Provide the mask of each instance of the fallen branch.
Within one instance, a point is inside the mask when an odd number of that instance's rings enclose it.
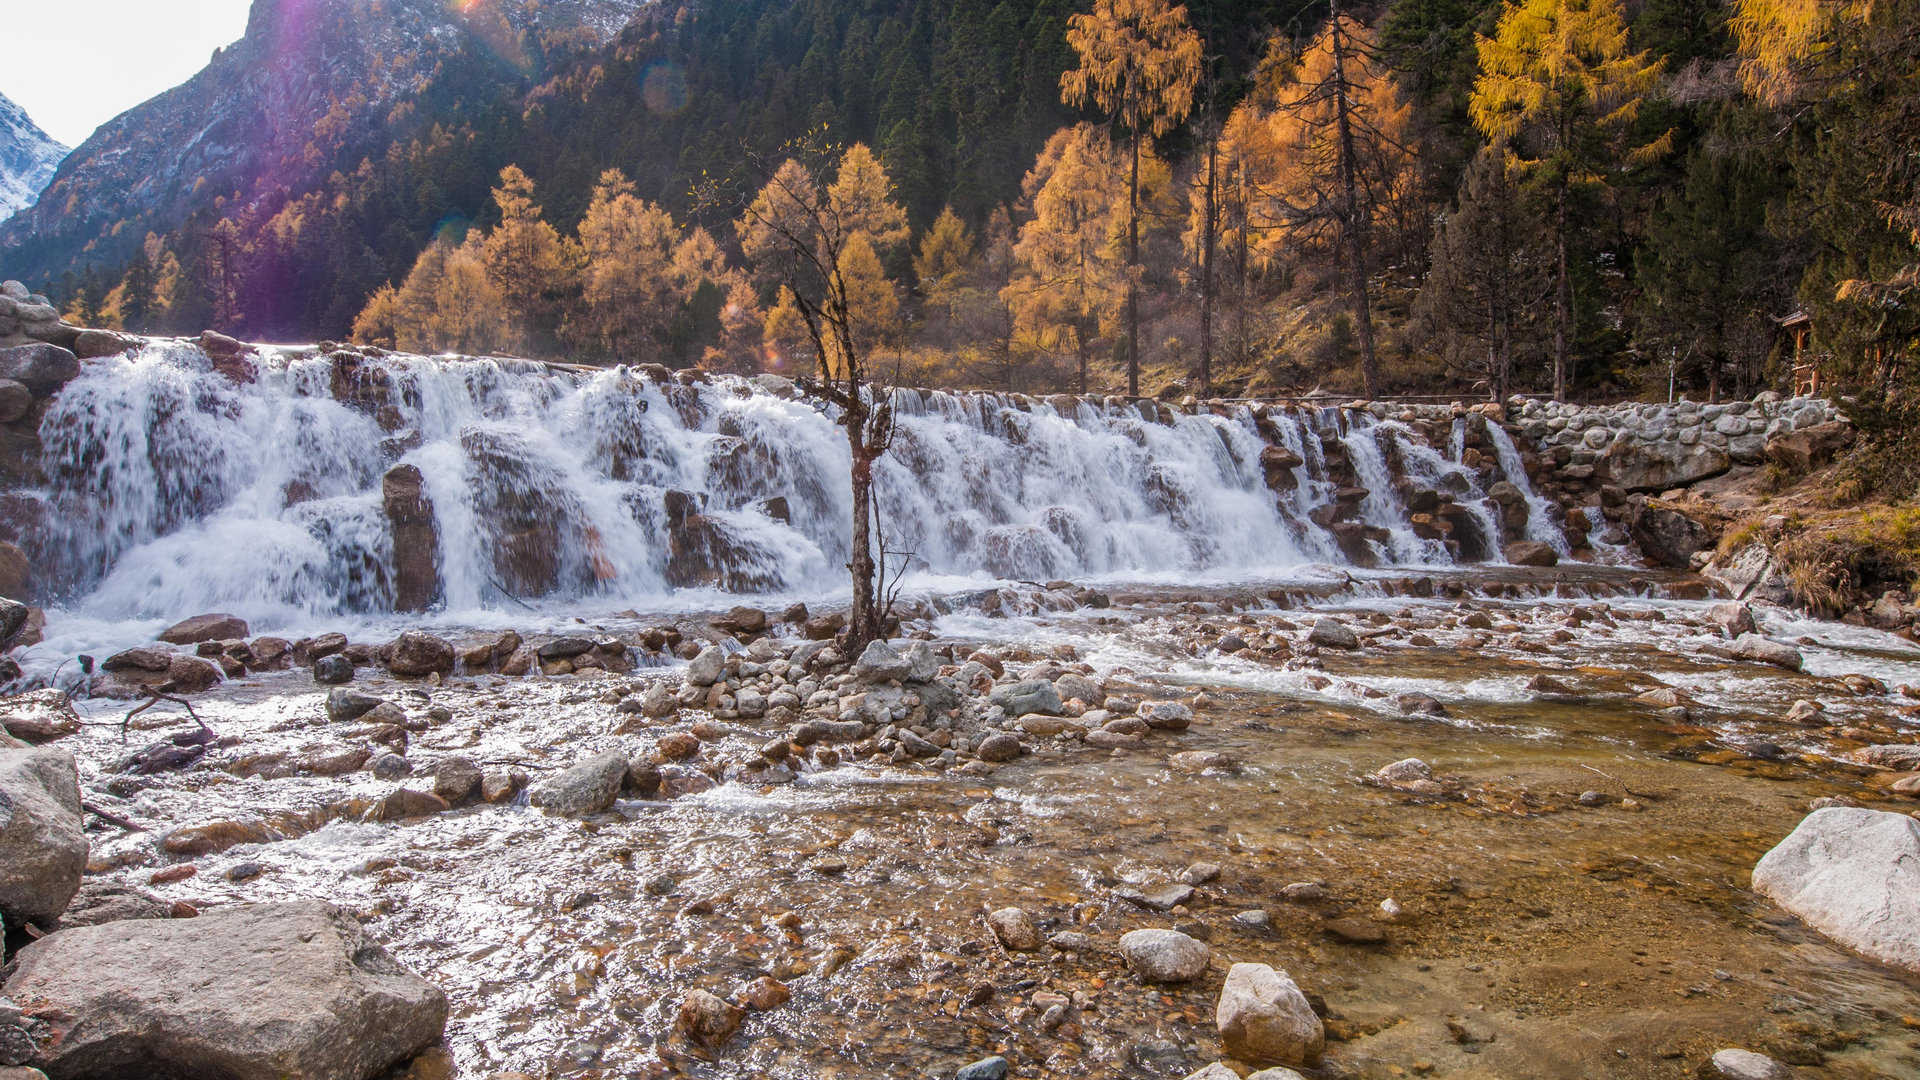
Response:
[[[104,810],[90,803],[83,801],[82,805],[84,810],[117,827],[126,832],[144,832],[148,830],[125,818]]]

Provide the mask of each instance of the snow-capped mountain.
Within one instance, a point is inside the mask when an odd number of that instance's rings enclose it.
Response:
[[[68,154],[68,148],[47,136],[15,102],[0,94],[0,220],[4,220],[23,208],[32,205],[53,176],[60,162]]]
[[[111,263],[148,231],[165,232],[222,198],[231,209],[306,190],[330,172],[386,152],[399,128],[428,126],[443,111],[504,85],[532,83],[550,54],[605,45],[647,0],[254,0],[246,32],[194,77],[105,123],[60,165],[40,203],[0,226],[0,252],[27,270],[45,272],[65,254],[90,249]]]

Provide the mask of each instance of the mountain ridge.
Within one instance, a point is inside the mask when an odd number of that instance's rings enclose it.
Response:
[[[0,93],[0,222],[4,222],[22,209],[32,206],[54,175],[60,163],[68,155],[68,148],[46,134],[17,103]]]

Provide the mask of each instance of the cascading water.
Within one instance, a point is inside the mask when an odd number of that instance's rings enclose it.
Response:
[[[1502,425],[1490,422],[1483,425],[1494,449],[1502,474],[1521,494],[1528,508],[1524,539],[1548,544],[1562,559],[1571,555],[1571,547],[1563,530],[1556,526],[1550,514],[1551,503],[1532,488],[1518,448]]]
[[[586,598],[633,606],[688,592],[825,592],[840,583],[848,553],[848,447],[821,405],[744,379],[681,380],[620,369],[585,373],[525,362],[263,350],[238,380],[193,344],[160,341],[121,358],[96,361],[58,396],[41,427],[44,522],[26,541],[68,612],[102,619],[157,618],[221,609],[270,625],[393,607],[400,554],[382,482],[396,466],[412,466],[432,519],[432,589],[436,604],[450,612]],[[1446,544],[1414,533],[1399,487],[1440,487],[1481,518],[1480,477],[1439,455],[1408,427],[1359,414],[1343,434],[1338,410],[1180,412],[1153,403],[899,391],[897,435],[876,476],[885,542],[925,575],[1032,580],[1202,572],[1253,576],[1343,558],[1335,531],[1336,460],[1368,494],[1356,510],[1381,544],[1380,561],[1414,565],[1452,562]],[[1262,459],[1270,444],[1295,463],[1278,484]]]

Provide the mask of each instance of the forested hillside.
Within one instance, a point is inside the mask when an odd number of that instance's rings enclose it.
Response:
[[[861,246],[873,342],[904,379],[1038,390],[1179,384],[1218,391],[1308,389],[1598,395],[1678,389],[1730,395],[1788,381],[1780,318],[1805,306],[1836,377],[1866,390],[1891,387],[1914,346],[1914,89],[1915,5],[1683,0],[1404,0],[1331,12],[1325,4],[1054,0],[1038,3],[692,1],[646,7],[607,45],[527,27],[481,56],[448,52],[357,145],[309,146],[307,177],[201,197],[177,226],[111,223],[81,244],[13,230],[2,258],[48,283],[80,319],[186,333],[207,326],[261,340],[359,336],[382,344],[740,368],[808,364],[779,275],[745,258],[737,218],[804,132],[821,188],[858,164],[847,184],[901,211],[899,226]]]

